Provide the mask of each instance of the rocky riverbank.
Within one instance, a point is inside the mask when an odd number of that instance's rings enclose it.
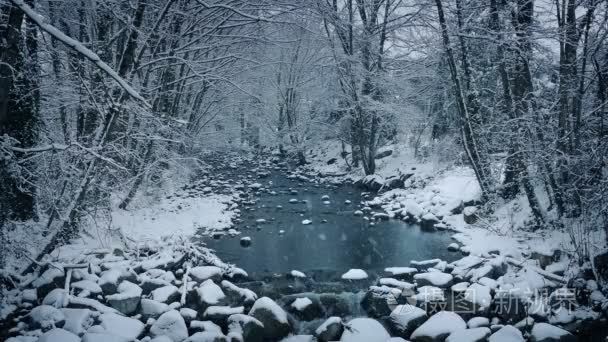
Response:
[[[453,186],[458,183],[445,177],[391,190],[376,198],[370,194],[360,206],[362,220],[406,219],[430,228],[455,230],[454,242],[446,247],[457,257],[451,262],[439,259],[407,260],[378,272],[360,269],[305,274],[297,270],[254,279],[244,270],[221,261],[211,250],[183,235],[174,235],[143,244],[126,244],[121,248],[92,249],[82,245],[65,246],[46,258],[37,271],[22,277],[12,276],[12,288],[4,289],[0,309],[0,337],[12,342],[33,341],[103,342],[112,341],[325,341],[546,341],[602,341],[608,333],[608,301],[588,270],[580,267],[573,275],[568,254],[547,248],[542,236],[505,236],[467,224],[475,212],[473,202],[463,206],[464,199],[475,192]],[[201,181],[167,197],[174,200],[219,193],[233,197],[223,210],[232,212],[231,220],[238,220],[239,209],[246,207],[256,192],[269,191],[251,177],[239,182],[206,174]],[[257,163],[249,169],[258,181],[264,181],[271,170],[287,171],[279,158]],[[321,177],[309,172],[295,171],[288,176],[303,182],[321,182]],[[227,225],[209,230],[198,230],[202,234],[239,234]]]

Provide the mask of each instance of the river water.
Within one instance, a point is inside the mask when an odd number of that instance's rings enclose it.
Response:
[[[362,209],[362,199],[361,190],[351,185],[333,185],[317,184],[287,177],[280,171],[272,171],[267,178],[257,179],[255,173],[241,176],[245,184],[257,182],[263,185],[263,190],[255,192],[249,191],[249,196],[241,206],[241,221],[234,226],[241,234],[234,237],[227,235],[205,238],[204,242],[217,253],[219,257],[244,269],[254,278],[275,273],[286,273],[296,269],[305,273],[325,273],[337,277],[351,268],[359,268],[374,273],[379,273],[386,267],[408,266],[411,260],[439,258],[450,262],[458,256],[446,248],[451,241],[449,232],[435,231],[430,232],[422,230],[419,226],[392,219],[384,221],[367,220],[362,216],[354,216],[354,211]],[[240,239],[248,236],[251,240],[249,247],[242,247]],[[302,220],[311,220],[311,224],[303,225]],[[328,196],[329,200],[322,200],[322,196]]]

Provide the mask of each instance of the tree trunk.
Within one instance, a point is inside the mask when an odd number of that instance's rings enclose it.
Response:
[[[456,102],[460,118],[460,123],[465,151],[477,178],[484,198],[489,194],[490,185],[490,177],[487,165],[487,161],[480,151],[474,130],[471,116],[467,107],[467,102],[464,95],[453,54],[449,37],[447,25],[444,14],[441,0],[435,0],[438,13],[439,20],[444,49],[447,58],[454,89]]]

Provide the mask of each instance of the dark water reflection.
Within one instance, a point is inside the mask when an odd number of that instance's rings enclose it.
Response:
[[[425,232],[416,225],[409,225],[399,220],[377,221],[372,225],[360,216],[354,216],[353,211],[361,209],[361,191],[349,185],[333,186],[306,184],[277,175],[260,182],[269,189],[251,197],[257,202],[253,205],[241,207],[243,222],[237,225],[242,234],[235,237],[224,236],[218,239],[205,238],[205,242],[224,260],[234,263],[254,276],[269,273],[284,273],[295,269],[303,272],[325,270],[341,273],[351,268],[360,268],[372,271],[378,271],[388,267],[409,265],[410,260],[437,258],[453,260],[456,256],[445,248],[450,242],[450,234],[446,232]],[[240,238],[250,236],[252,244],[248,247],[241,247]],[[322,195],[329,195],[330,204],[323,204]],[[300,200],[296,205],[288,202],[293,198]],[[313,221],[308,225],[301,224],[304,219]],[[257,223],[257,219],[265,219],[266,223]],[[353,203],[345,204],[346,199]]]

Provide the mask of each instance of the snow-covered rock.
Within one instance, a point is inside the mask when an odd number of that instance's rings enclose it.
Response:
[[[411,277],[418,271],[416,268],[412,267],[388,267],[383,270],[394,277],[398,279],[403,279],[410,280]]]
[[[71,288],[80,290],[81,291],[87,291],[92,294],[98,294],[102,292],[102,290],[100,286],[95,282],[91,280],[79,280],[81,281],[77,281],[70,284]]]
[[[520,330],[516,328],[511,325],[506,325],[495,332],[489,337],[488,342],[523,342],[525,341],[522,334]]]
[[[257,342],[258,341],[264,341],[265,330],[263,323],[251,316],[242,314],[235,314],[237,315],[232,315],[227,319],[229,336],[240,337],[239,341],[240,340]]]
[[[349,280],[359,280],[368,278],[367,274],[364,270],[360,269],[351,269],[345,273],[341,276],[342,279]]]
[[[452,333],[457,331],[466,329],[467,326],[465,321],[456,313],[448,311],[440,311],[432,316],[412,333],[411,337],[412,341],[441,341],[443,340]]]
[[[117,289],[118,293],[106,296],[106,299],[110,305],[112,307],[124,314],[128,315],[134,312],[137,308],[139,304],[142,292],[142,289],[137,285],[126,280],[121,282]]]
[[[390,315],[392,305],[397,304],[396,298],[401,294],[401,290],[384,285],[381,286],[370,286],[368,290],[365,294],[361,302],[361,306],[365,311],[369,317],[378,318]]]
[[[67,330],[77,335],[81,335],[89,328],[93,325],[94,321],[93,312],[88,309],[83,309],[63,308],[61,310],[65,317],[65,323],[63,329]]]
[[[170,303],[175,301],[179,299],[180,295],[179,289],[173,285],[168,285],[156,289],[151,292],[151,296],[153,300],[164,303]]]
[[[490,320],[486,317],[474,317],[468,320],[467,322],[467,326],[471,329],[481,327],[489,327],[490,325]]]
[[[190,323],[190,329],[197,331],[209,331],[222,332],[222,330],[220,326],[210,321],[199,321],[195,320]]]
[[[418,288],[417,289],[418,293],[414,297],[418,303],[432,302],[441,302],[445,301],[445,296],[444,291],[440,288],[433,286],[423,286]]]
[[[303,272],[295,270],[292,270],[290,273],[291,276],[295,278],[306,278],[306,276]]]
[[[118,336],[123,337],[129,340],[133,340],[140,336],[144,329],[144,324],[138,320],[122,316],[118,314],[110,313],[100,315],[101,326],[107,331],[113,334]]]
[[[220,331],[221,332],[213,331],[204,331],[202,332],[197,332],[195,333],[191,336],[187,338],[184,342],[209,342],[224,341],[228,341],[228,338]]]
[[[221,286],[228,290],[228,293],[231,293],[237,295],[241,301],[248,305],[253,304],[258,297],[257,297],[256,293],[249,289],[239,287],[232,283],[226,280],[221,281]]]
[[[147,320],[148,318],[152,318],[156,319],[157,318],[164,313],[170,310],[169,306],[167,304],[150,299],[142,298],[140,303],[141,309],[141,313],[144,320]]]
[[[312,224],[312,220],[308,219],[304,219],[302,222],[303,225],[308,225]]]
[[[82,337],[82,342],[128,342],[133,341],[125,337],[116,335],[108,332],[86,332]],[[170,340],[166,342],[171,342]],[[156,342],[158,341],[153,341]]]
[[[214,266],[198,266],[190,269],[189,276],[194,280],[198,282],[202,282],[206,280],[211,278],[215,279],[219,279],[223,273],[220,267]]]
[[[445,342],[481,342],[486,341],[487,337],[491,335],[491,330],[486,327],[479,327],[477,328],[460,330],[453,332],[446,338]]]
[[[559,327],[546,323],[535,323],[531,330],[530,341],[533,342],[564,342],[577,341],[576,337],[569,332]]]
[[[243,237],[242,237],[239,242],[241,246],[246,247],[250,246],[252,241],[251,237],[247,236]]]
[[[268,297],[263,297],[256,300],[249,313],[249,315],[260,321],[264,327],[264,338],[272,340],[279,339],[288,335],[291,331],[291,326],[288,321],[287,314],[278,304]]]
[[[65,317],[62,311],[52,306],[46,305],[42,305],[36,307],[30,311],[29,316],[32,327],[36,329],[41,328],[45,329],[46,328],[63,327],[65,321]]]
[[[225,298],[225,295],[221,288],[217,285],[210,279],[208,279],[199,286],[196,291],[201,304],[206,305],[214,305],[218,304],[221,300]]]
[[[451,286],[454,277],[450,274],[441,272],[427,272],[425,273],[421,273],[414,275],[414,279],[419,286],[433,286],[441,288],[447,288]]]
[[[431,259],[427,260],[421,260],[423,261],[411,260],[410,262],[410,266],[417,269],[418,270],[426,270],[429,268],[433,268],[437,266],[438,264],[442,262],[442,260],[440,259]]]
[[[244,314],[244,307],[242,306],[237,307],[221,306],[210,306],[203,312],[203,317],[214,322],[223,322],[230,316],[236,314]]]
[[[38,340],[38,342],[80,342],[80,338],[76,335],[64,329],[56,328],[57,329],[52,329],[42,334]]]
[[[344,330],[343,323],[341,318],[337,316],[330,317],[315,330],[315,335],[319,342],[325,342],[338,340],[342,334]]]
[[[177,310],[171,310],[161,315],[153,324],[150,329],[150,332],[154,337],[163,335],[168,337],[174,342],[180,342],[188,338],[188,332],[187,327],[183,318]]]
[[[180,308],[179,312],[180,314],[184,319],[186,323],[190,323],[192,321],[196,319],[198,313],[196,312],[198,311],[188,308]]]
[[[490,288],[486,286],[482,285],[478,283],[473,283],[475,284],[470,285],[464,293],[464,297],[463,300],[472,304],[476,306],[476,309],[482,310],[489,307],[491,303],[492,299]]]
[[[346,342],[386,342],[390,337],[389,333],[386,330],[378,321],[368,318],[356,318],[349,321],[346,326],[340,340]]]
[[[308,298],[306,297],[302,297],[304,298],[297,298],[293,303],[292,301],[291,307],[300,312],[305,310],[308,306],[312,305],[312,301]]]
[[[425,310],[410,304],[404,304],[402,305],[397,305],[390,314],[388,322],[391,331],[398,336],[407,337],[427,319],[427,314]]]
[[[57,308],[62,307],[67,295],[65,290],[62,288],[57,288],[52,290],[43,298],[42,303],[44,305],[48,305],[53,306]]]

